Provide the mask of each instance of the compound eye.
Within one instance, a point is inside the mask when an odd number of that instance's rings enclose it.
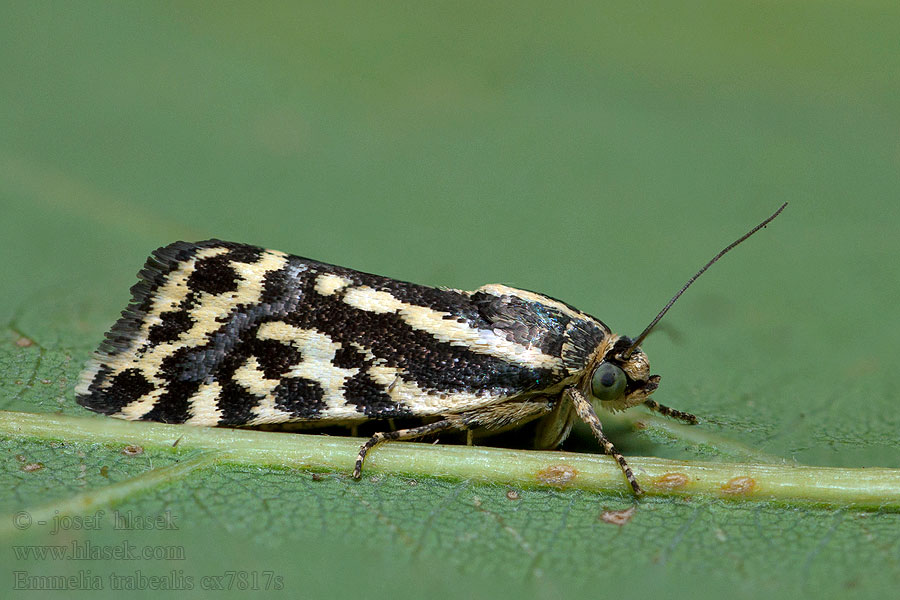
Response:
[[[592,376],[591,389],[593,397],[602,401],[607,401],[616,399],[621,397],[626,385],[627,379],[625,373],[618,367],[609,363],[601,363],[594,372]]]

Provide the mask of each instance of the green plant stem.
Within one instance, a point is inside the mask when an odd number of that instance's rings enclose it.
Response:
[[[153,449],[176,452],[212,451],[217,462],[350,473],[360,444],[357,438],[220,428],[203,428],[111,419],[0,411],[0,435],[67,442],[86,442],[121,447],[134,444]],[[707,496],[735,500],[754,500],[846,506],[862,509],[900,510],[900,469],[808,467],[791,464],[720,463],[666,460],[650,457],[627,458],[648,496]],[[369,453],[363,475],[379,473],[468,479],[517,487],[551,487],[627,493],[627,485],[617,464],[610,457],[554,451],[528,451],[483,447],[449,446],[406,442],[384,443]]]

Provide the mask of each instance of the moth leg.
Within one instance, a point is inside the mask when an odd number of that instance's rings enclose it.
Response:
[[[417,427],[392,431],[380,432],[375,434],[361,446],[357,458],[352,476],[356,479],[360,479],[362,466],[368,452],[375,446],[384,441],[410,439],[424,436],[429,434],[458,428],[458,425],[446,419]]]
[[[697,424],[699,420],[695,415],[668,407],[650,399],[646,399],[643,403],[652,410],[664,415],[670,417],[683,421],[689,424]]]
[[[535,449],[549,449],[558,447],[569,435],[574,424],[575,414],[572,402],[557,401],[551,411],[541,419],[538,425],[535,437]]]
[[[625,459],[603,433],[601,423],[590,401],[589,402],[579,390],[569,387],[563,393],[573,404],[578,415],[591,429],[603,448],[604,452],[614,458],[618,463],[635,494],[639,496],[644,493]]]
[[[546,397],[541,396],[519,401],[508,401],[455,414],[445,415],[446,419],[454,423],[459,429],[466,429],[470,432],[474,429],[482,429],[494,432],[500,432],[512,427],[517,427],[530,421],[545,415],[553,409],[553,405]]]
[[[552,410],[553,404],[543,396],[518,402],[513,401],[500,403],[488,407],[455,414],[447,415],[440,421],[413,428],[377,433],[361,446],[353,473],[354,478],[360,478],[362,464],[368,451],[376,445],[384,441],[416,438],[433,433],[455,429],[467,430],[467,444],[472,445],[472,429],[481,428],[492,430],[501,430],[507,427],[517,425],[546,414]]]

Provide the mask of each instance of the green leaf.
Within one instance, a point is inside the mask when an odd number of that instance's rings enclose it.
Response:
[[[200,594],[256,591],[296,596],[522,597],[605,596],[703,597],[890,596],[900,583],[896,485],[887,480],[900,466],[894,363],[900,331],[898,118],[900,111],[895,3],[688,4],[486,4],[391,6],[378,4],[229,6],[187,2],[135,5],[84,2],[72,5],[21,3],[9,6],[0,20],[0,408],[3,412],[0,531],[5,547],[1,588],[72,586],[93,598],[175,586]],[[134,276],[151,250],[177,239],[221,238],[257,244],[400,279],[467,289],[497,281],[547,293],[596,315],[619,333],[635,335],[700,264],[787,199],[785,214],[702,276],[643,346],[663,383],[654,398],[702,417],[692,429],[639,413],[603,419],[616,446],[653,481],[656,468],[714,469],[717,485],[734,463],[750,463],[783,475],[808,464],[817,486],[823,473],[851,474],[849,497],[726,498],[721,493],[652,495],[635,505],[583,430],[557,456],[612,484],[546,486],[522,476],[553,455],[525,452],[515,437],[502,449],[396,443],[379,448],[360,483],[347,478],[349,438],[274,435],[117,422],[88,414],[74,402],[73,387],[83,363],[127,302]]]

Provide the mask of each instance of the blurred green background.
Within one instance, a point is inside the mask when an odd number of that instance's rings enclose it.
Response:
[[[900,338],[900,220],[900,6],[895,2],[400,3],[3,2],[0,15],[0,409],[85,415],[71,390],[81,365],[126,303],[135,274],[151,250],[174,240],[216,238],[252,243],[399,279],[467,289],[498,281],[557,296],[599,317],[620,333],[636,335],[687,278],[720,248],[789,200],[782,217],[707,273],[665,319],[672,335],[656,334],[643,345],[663,383],[655,399],[705,417],[703,428],[789,460],[818,465],[900,467],[894,367]],[[628,499],[533,490],[514,503],[502,489],[462,482],[382,480],[351,484],[338,475],[313,484],[308,475],[222,469],[197,473],[129,500],[120,509],[148,515],[171,509],[181,517],[179,532],[160,535],[165,544],[189,544],[178,569],[195,577],[225,569],[276,570],[290,595],[490,595],[498,590],[530,597],[651,593],[686,597],[864,593],[877,595],[900,584],[900,524],[896,515],[707,502],[648,501],[622,529],[597,521],[602,507],[629,505]],[[161,456],[129,461],[104,448],[6,441],[0,511],[5,514],[107,485],[100,466],[124,480],[174,459]],[[4,572],[58,573],[169,572],[167,560],[142,565],[16,559],[12,547],[31,538],[18,533],[5,541]],[[699,456],[698,450],[622,433],[622,450],[666,456]],[[82,533],[99,544],[119,544],[122,531]],[[15,455],[56,467],[26,474]]]

